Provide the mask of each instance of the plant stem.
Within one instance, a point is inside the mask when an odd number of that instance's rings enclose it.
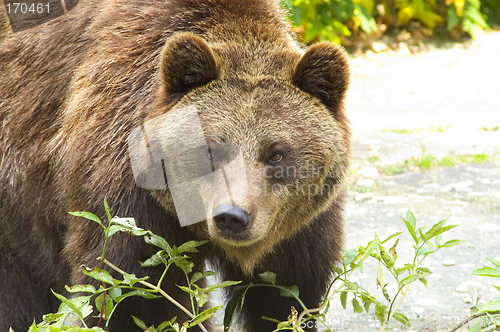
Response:
[[[341,286],[333,290],[329,296],[329,294],[331,290],[331,285],[327,293],[327,295],[321,306],[316,308],[303,310],[298,317],[297,321],[300,322],[305,315],[314,312],[318,312],[322,310],[331,299],[338,291],[339,290],[345,286],[345,281]]]
[[[403,288],[400,288],[396,294],[394,298],[394,300],[391,304],[390,308],[389,309],[389,313],[387,318],[386,323],[384,323],[379,331],[379,332],[383,332],[387,323],[393,316],[401,304],[406,295],[407,292],[410,286],[409,284],[408,284],[401,294],[401,297],[400,297],[398,302],[394,307],[394,303],[399,293]]]
[[[145,281],[141,280],[137,282],[145,286],[158,292],[159,293],[168,300],[185,313],[192,319],[194,318],[194,315],[188,310],[173,298],[169,295],[162,289],[157,286]],[[114,270],[122,274],[122,275],[127,273],[107,260],[102,258],[102,262],[110,267]],[[200,322],[198,325],[203,332],[208,332],[204,326]]]
[[[190,292],[190,297],[191,307],[193,311],[192,312],[196,315],[198,314],[197,307],[194,302],[192,294]],[[190,280],[187,274],[187,273],[185,274],[188,286],[191,291],[192,291]]]
[[[407,292],[410,286],[411,285],[407,285],[405,289],[404,289],[398,302],[392,311],[390,311],[388,318],[389,321],[395,313],[397,309],[398,309],[406,295]]]
[[[489,314],[491,315],[495,315],[500,314],[500,311],[495,311],[497,312],[484,312],[477,314],[472,315],[466,318],[461,322],[451,329],[450,328],[449,332],[453,332],[456,331],[466,324],[470,321]]]
[[[109,226],[105,228],[105,240],[102,253],[101,260],[102,261],[104,262],[105,260],[105,256],[106,248],[109,236],[108,237],[109,231],[109,229],[111,225],[111,220],[109,223]]]
[[[160,278],[158,283],[158,287],[161,288],[161,285],[166,274],[171,264],[167,264],[165,269]]]

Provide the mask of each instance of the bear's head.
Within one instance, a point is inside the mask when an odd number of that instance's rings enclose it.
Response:
[[[350,152],[350,134],[349,123],[344,114],[343,99],[349,80],[348,64],[343,51],[338,47],[329,43],[315,44],[304,53],[296,47],[284,50],[266,50],[256,54],[230,46],[207,42],[199,36],[183,32],[171,36],[162,51],[160,67],[161,82],[156,113],[146,119],[140,133],[146,135],[152,158],[161,163],[154,177],[146,172],[144,181],[161,204],[202,237],[209,239],[224,250],[227,256],[240,266],[245,272],[250,273],[262,257],[281,241],[292,236],[310,223],[329,207],[342,193]],[[169,190],[156,190],[155,184],[165,179]]]

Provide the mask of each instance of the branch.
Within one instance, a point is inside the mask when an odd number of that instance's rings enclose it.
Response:
[[[463,326],[472,320],[476,319],[480,317],[485,316],[489,314],[491,315],[495,315],[500,314],[500,311],[497,311],[493,312],[484,312],[472,315],[466,318],[460,323],[453,328],[449,330],[449,332],[453,332],[456,331]]]
[[[195,317],[192,313],[183,306],[173,298],[169,295],[162,289],[157,286],[145,281],[141,280],[137,282],[151,289],[155,290],[180,309],[185,313],[192,319]],[[114,270],[122,274],[123,275],[127,273],[118,267],[113,264],[106,259],[98,258],[99,259]],[[200,322],[198,325],[203,332],[208,332],[204,326]]]
[[[306,309],[302,311],[297,320],[299,322],[302,320],[305,315],[315,312],[318,312],[325,308],[327,304],[340,289],[344,287],[345,283],[344,281],[341,286],[333,290],[334,291],[330,290],[325,298],[327,298],[327,301],[324,301],[323,304],[319,307],[311,309]]]

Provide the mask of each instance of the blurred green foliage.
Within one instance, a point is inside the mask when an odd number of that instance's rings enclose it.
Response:
[[[324,41],[331,41],[341,45],[343,39],[361,31],[369,35],[373,33],[380,33],[382,26],[384,31],[394,28],[401,28],[413,22],[417,22],[427,29],[431,31],[438,26],[446,26],[449,31],[465,32],[474,38],[480,30],[489,30],[493,27],[500,25],[500,0],[378,0],[282,0],[283,5],[289,9],[290,17],[296,29],[303,37],[305,42]]]

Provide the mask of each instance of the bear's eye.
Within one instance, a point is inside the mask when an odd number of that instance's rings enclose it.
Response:
[[[269,160],[269,162],[275,164],[280,162],[283,158],[283,157],[282,153],[278,152],[276,153],[274,153]]]

